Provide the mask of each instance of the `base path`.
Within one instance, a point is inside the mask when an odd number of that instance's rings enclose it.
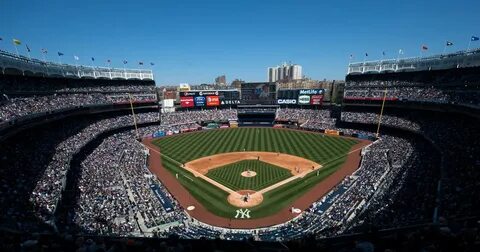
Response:
[[[184,209],[190,206],[195,206],[194,210],[187,212],[190,216],[202,222],[210,225],[228,228],[237,228],[248,229],[272,226],[286,222],[299,215],[290,211],[292,207],[304,210],[308,209],[312,203],[327,194],[330,190],[347,176],[351,175],[359,166],[361,158],[360,154],[361,148],[371,143],[370,141],[358,139],[355,139],[361,142],[351,148],[352,151],[348,156],[342,167],[320,182],[307,192],[298,198],[290,205],[276,213],[267,217],[252,219],[231,219],[218,216],[210,212],[189,193],[187,189],[183,187],[173,174],[163,167],[159,147],[153,144],[151,139],[144,139],[143,144],[151,150],[148,161],[150,171],[157,176],[157,177]]]

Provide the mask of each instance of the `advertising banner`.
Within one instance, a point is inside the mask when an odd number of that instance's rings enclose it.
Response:
[[[207,106],[219,106],[220,104],[219,97],[217,96],[207,96],[206,101]]]
[[[157,138],[165,136],[165,132],[163,131],[158,131],[154,132],[152,136],[153,138]]]
[[[168,213],[175,211],[171,201],[166,195],[160,188],[159,186],[155,184],[151,184],[150,187],[151,189],[154,193],[164,209]]]
[[[312,95],[311,98],[311,105],[321,105],[323,100],[323,95]]]
[[[327,129],[325,130],[325,134],[334,135],[339,135],[339,131],[335,130],[331,130]]]
[[[187,96],[206,96],[210,95],[217,96],[219,95],[219,91],[217,90],[206,90],[204,91],[196,91],[180,92],[180,97]]]
[[[322,89],[300,89],[299,91],[299,95],[323,95],[324,90]]]
[[[298,104],[302,105],[306,105],[310,104],[310,96],[308,95],[299,95],[298,100]]]
[[[198,96],[194,97],[194,100],[195,106],[202,107],[200,106],[205,106],[206,104],[206,98],[203,96]]]
[[[219,92],[216,90],[210,90],[205,91],[200,91],[197,93],[201,96],[206,96],[210,95],[217,96],[219,95]]]
[[[241,103],[240,100],[222,100],[221,103],[221,105],[237,105]]]
[[[194,97],[180,97],[180,104],[182,108],[187,108],[194,107]]]
[[[295,99],[277,99],[277,104],[293,104],[291,105],[297,104],[297,100]]]

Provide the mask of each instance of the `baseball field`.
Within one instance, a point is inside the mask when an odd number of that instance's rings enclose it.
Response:
[[[210,212],[217,216],[230,219],[238,217],[238,210],[242,208],[243,203],[249,211],[248,218],[253,219],[266,217],[276,213],[289,206],[297,199],[340,168],[353,148],[359,141],[354,139],[302,131],[267,128],[236,128],[238,129],[211,130],[177,135],[161,138],[151,142],[158,147],[162,164],[191,195]]]

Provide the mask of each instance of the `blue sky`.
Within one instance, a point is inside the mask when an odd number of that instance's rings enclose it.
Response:
[[[127,67],[138,68],[138,61],[155,62],[154,70],[157,85],[187,83],[196,84],[212,82],[217,75],[226,74],[228,83],[236,77],[247,81],[266,81],[266,67],[290,61],[302,65],[304,74],[314,79],[344,79],[350,53],[354,55],[354,61],[363,61],[365,52],[369,54],[368,60],[380,59],[384,50],[388,58],[396,58],[400,47],[405,51],[405,57],[420,55],[420,46],[425,43],[429,48],[427,54],[442,53],[446,39],[455,43],[449,50],[466,49],[470,36],[480,34],[480,0],[435,1],[410,0],[398,1],[319,1],[283,0],[201,1],[122,1],[88,0],[84,1],[32,0],[0,0],[0,49],[15,52],[11,38],[20,39],[23,43],[19,50],[21,54],[26,54],[25,43],[32,49],[32,57],[41,58],[40,48],[48,48],[47,58],[52,61],[58,61],[57,51],[63,52],[62,62],[74,63],[73,55],[79,55],[81,64],[91,64],[91,56],[95,57],[95,65],[106,65],[106,59],[112,59],[112,66],[123,67],[123,58],[129,61]],[[480,47],[480,42],[473,42],[471,47]]]

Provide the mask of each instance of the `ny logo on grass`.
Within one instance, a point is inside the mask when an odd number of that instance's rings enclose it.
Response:
[[[249,219],[250,217],[250,210],[248,209],[239,209],[235,211],[237,212],[236,213],[235,218],[239,218],[243,219],[245,218]]]

